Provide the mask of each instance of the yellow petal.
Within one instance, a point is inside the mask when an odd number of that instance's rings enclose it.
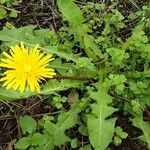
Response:
[[[6,57],[1,59],[0,67],[2,67],[6,68],[6,70],[3,74],[3,76],[0,80],[1,82],[5,82],[3,84],[4,87],[5,85],[7,89],[12,88],[15,90],[17,89],[21,92],[24,92],[26,88],[27,89],[32,91],[36,91],[40,92],[40,87],[39,83],[47,78],[53,78],[54,75],[56,75],[54,69],[49,68],[49,62],[53,60],[52,55],[47,55],[39,50],[39,45],[37,44],[33,49],[29,49],[26,47],[25,47],[23,42],[21,42],[20,45],[11,46],[10,53],[11,54],[9,54],[5,52],[2,54]]]

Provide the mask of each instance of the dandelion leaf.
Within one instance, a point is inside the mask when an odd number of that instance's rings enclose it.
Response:
[[[26,40],[30,37],[29,36],[33,35],[33,30],[37,27],[33,25],[28,26],[19,28],[17,28],[9,29],[7,28],[1,31],[0,32],[0,40],[7,43],[7,46],[10,46],[20,43],[20,41],[28,42],[27,41],[29,40]],[[37,44],[36,40],[35,43]]]
[[[77,116],[80,111],[81,111],[80,103],[79,101],[67,112],[63,112],[58,116],[58,120],[57,120],[56,124],[55,124],[51,122],[47,122],[45,126],[45,128],[51,136],[53,138],[54,144],[54,145],[59,146],[67,142],[71,141],[71,140],[67,134],[65,133],[67,129],[69,129],[74,126],[78,123]]]
[[[143,118],[139,116],[137,116],[132,119],[131,120],[134,126],[136,126],[136,127],[141,129],[143,131],[143,135],[139,136],[138,138],[144,142],[148,144],[148,148],[150,149],[150,124],[147,122],[143,121]]]
[[[63,16],[65,20],[67,20],[69,22],[70,30],[74,35],[77,41],[79,41],[82,48],[84,48],[86,53],[90,58],[95,59],[98,57],[100,57],[101,53],[99,49],[99,48],[94,41],[94,38],[90,35],[88,34],[90,31],[89,27],[85,24],[84,25],[85,19],[82,12],[78,6],[71,0],[57,0],[57,2],[59,9]]]
[[[102,150],[106,149],[109,144],[111,141],[113,136],[115,125],[116,118],[108,118],[110,115],[116,111],[116,109],[108,105],[111,101],[112,101],[110,96],[109,96],[105,90],[102,91],[94,92],[93,91],[90,95],[90,97],[96,101],[95,103],[91,105],[92,113],[87,116],[87,124],[89,136],[90,143],[91,143],[95,150]]]
[[[35,120],[31,117],[26,115],[27,116],[21,116],[19,120],[20,125],[22,130],[24,134],[28,133],[31,134],[36,130],[37,124]]]

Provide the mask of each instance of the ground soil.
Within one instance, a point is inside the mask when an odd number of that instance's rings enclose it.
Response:
[[[0,102],[0,150],[12,150],[14,144],[17,140],[17,139],[21,137],[21,132],[19,127],[17,124],[19,116],[25,114],[30,115],[36,119],[40,118],[45,114],[57,114],[57,110],[54,110],[45,99],[34,98],[30,98],[30,99],[20,101],[16,101],[9,103]],[[61,19],[55,3],[55,0],[39,0],[33,1],[35,0],[27,1],[29,0],[24,0],[20,5],[16,7],[16,10],[20,11],[19,17],[16,19],[11,19],[11,23],[17,27],[26,26],[24,25],[34,24],[38,26],[38,28],[52,28],[56,31],[61,27],[62,23],[61,24]],[[146,145],[142,142],[136,139],[136,137],[140,136],[142,133],[142,131],[135,127],[131,125],[131,124],[127,116],[125,116],[120,112],[113,115],[118,118],[117,119],[117,125],[118,125],[123,128],[123,130],[127,132],[129,135],[127,139],[123,140],[122,144],[118,147],[111,143],[108,147],[112,150],[147,150],[147,149]],[[129,13],[137,8],[134,7],[129,4],[127,4],[127,1],[120,0],[120,5],[121,3],[124,7],[123,13],[127,12]],[[128,29],[124,29],[120,34],[126,36],[127,36],[128,32],[130,33],[131,24],[130,24]],[[147,109],[144,114],[145,118],[145,120],[149,121],[150,119],[150,111]],[[65,146],[60,149],[62,150],[67,150],[71,148],[67,145],[65,148]],[[144,1],[139,1],[139,6],[141,6],[142,2],[145,3],[149,1],[143,0]],[[5,24],[6,20],[3,20],[3,24]],[[94,2],[100,2],[100,0],[98,0]],[[82,2],[86,3],[86,1],[85,0]],[[75,130],[77,129],[73,129],[73,133]],[[126,30],[128,31],[123,31]]]

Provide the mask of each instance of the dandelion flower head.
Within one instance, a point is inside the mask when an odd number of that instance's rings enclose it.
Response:
[[[4,86],[8,89],[13,88],[11,89],[17,90],[17,88],[20,92],[24,92],[25,89],[29,89],[32,91],[40,91],[40,87],[39,82],[40,82],[46,78],[54,78],[52,77],[56,74],[53,69],[52,69],[48,67],[49,63],[49,62],[53,60],[52,55],[46,54],[45,53],[40,51],[39,49],[39,45],[37,44],[34,48],[28,49],[30,48],[25,47],[23,42],[21,42],[20,45],[11,46],[9,53],[3,52],[5,58],[2,58],[1,61],[0,66],[6,68],[6,71],[2,74],[4,75],[0,80],[4,82],[3,85]]]

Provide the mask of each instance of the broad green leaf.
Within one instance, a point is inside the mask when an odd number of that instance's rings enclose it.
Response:
[[[52,46],[54,47],[50,46],[45,46],[47,47],[41,47],[42,50],[47,53],[54,54],[58,55],[59,57],[64,58],[68,61],[71,60],[75,62],[78,60],[76,56],[72,54],[68,54],[61,51],[58,51],[58,46]]]
[[[51,62],[49,66],[52,68],[53,68],[58,71],[58,73],[62,75],[67,75],[65,74],[69,71],[68,70],[74,69],[74,64],[72,63],[63,63],[60,58],[56,58],[55,60]]]
[[[32,117],[28,116],[21,116],[19,119],[19,123],[24,134],[27,133],[31,134],[32,133],[36,130],[37,124],[36,122]]]
[[[80,45],[83,49],[84,47],[84,49],[87,54],[89,58],[96,59],[97,55],[99,58],[102,54],[101,55],[101,50],[99,48],[96,44],[94,40],[93,36],[89,35],[88,33],[90,32],[88,28],[85,24],[81,25],[78,24],[78,22],[74,21],[74,26],[72,27],[72,31],[74,35],[76,40],[80,42]]]
[[[79,58],[76,64],[76,67],[81,68],[85,68],[92,71],[95,71],[96,69],[93,63],[91,61],[93,60],[91,58],[83,57],[81,58]]]
[[[30,145],[30,138],[26,137],[21,138],[15,145],[15,148],[18,149],[23,150],[27,149]]]
[[[64,0],[66,1],[61,0],[57,0],[57,3],[59,8],[61,12],[65,18],[67,20],[68,20],[72,27],[74,24],[75,20],[80,24],[81,24],[85,21],[85,17],[84,19],[83,14],[79,7],[72,1],[74,0]],[[77,13],[74,13],[75,12]]]
[[[7,46],[12,46],[16,44],[20,43],[20,41],[24,41],[26,43],[28,41],[28,37],[29,35],[33,35],[33,30],[34,30],[36,26],[32,25],[24,27],[23,27],[16,29],[18,28],[10,29],[5,29],[1,31],[0,32],[0,40],[6,42],[7,42]],[[37,44],[37,42],[32,41],[32,44]]]
[[[150,148],[150,124],[147,122],[143,121],[143,117],[137,116],[132,119],[131,120],[134,126],[136,126],[136,127],[141,129],[143,131],[143,135],[139,136],[138,138],[143,141],[147,143],[148,145],[149,150]]]
[[[115,123],[116,119],[114,118],[107,119],[110,115],[116,111],[116,109],[110,106],[107,105],[112,101],[111,97],[107,94],[107,91],[103,90],[95,92],[91,92],[90,97],[96,101],[94,104],[91,104],[92,112],[91,114],[87,115],[87,124],[89,136],[90,143],[91,143],[95,150],[102,150],[106,149],[110,142],[111,142],[113,135],[115,127]]]
[[[75,87],[79,87],[83,82],[84,81],[79,81],[65,80],[60,81],[60,82],[56,80],[51,80],[46,84],[44,85],[39,94],[47,95],[49,94],[53,94],[58,91],[67,90],[68,88]]]
[[[1,19],[5,18],[7,13],[5,9],[4,8],[0,8],[0,19]]]
[[[77,105],[70,110],[71,111],[61,113],[58,118],[58,121],[56,125],[58,130],[56,131],[55,136],[56,136],[55,140],[55,144],[58,145],[64,144],[65,142],[70,141],[70,139],[67,135],[66,137],[65,130],[66,130],[74,126],[78,123],[77,116],[77,115],[81,110],[79,108],[79,102],[78,105]]]
[[[35,94],[35,93],[30,92],[30,91],[22,93],[21,94],[18,90],[14,91],[13,89],[8,89],[8,90],[4,87],[0,87],[0,101],[9,101],[13,100],[26,98]]]
[[[32,146],[37,146],[37,145],[41,146],[41,145],[45,146],[43,145],[46,144],[48,139],[47,138],[45,135],[38,133],[34,133],[30,138],[30,139]]]

